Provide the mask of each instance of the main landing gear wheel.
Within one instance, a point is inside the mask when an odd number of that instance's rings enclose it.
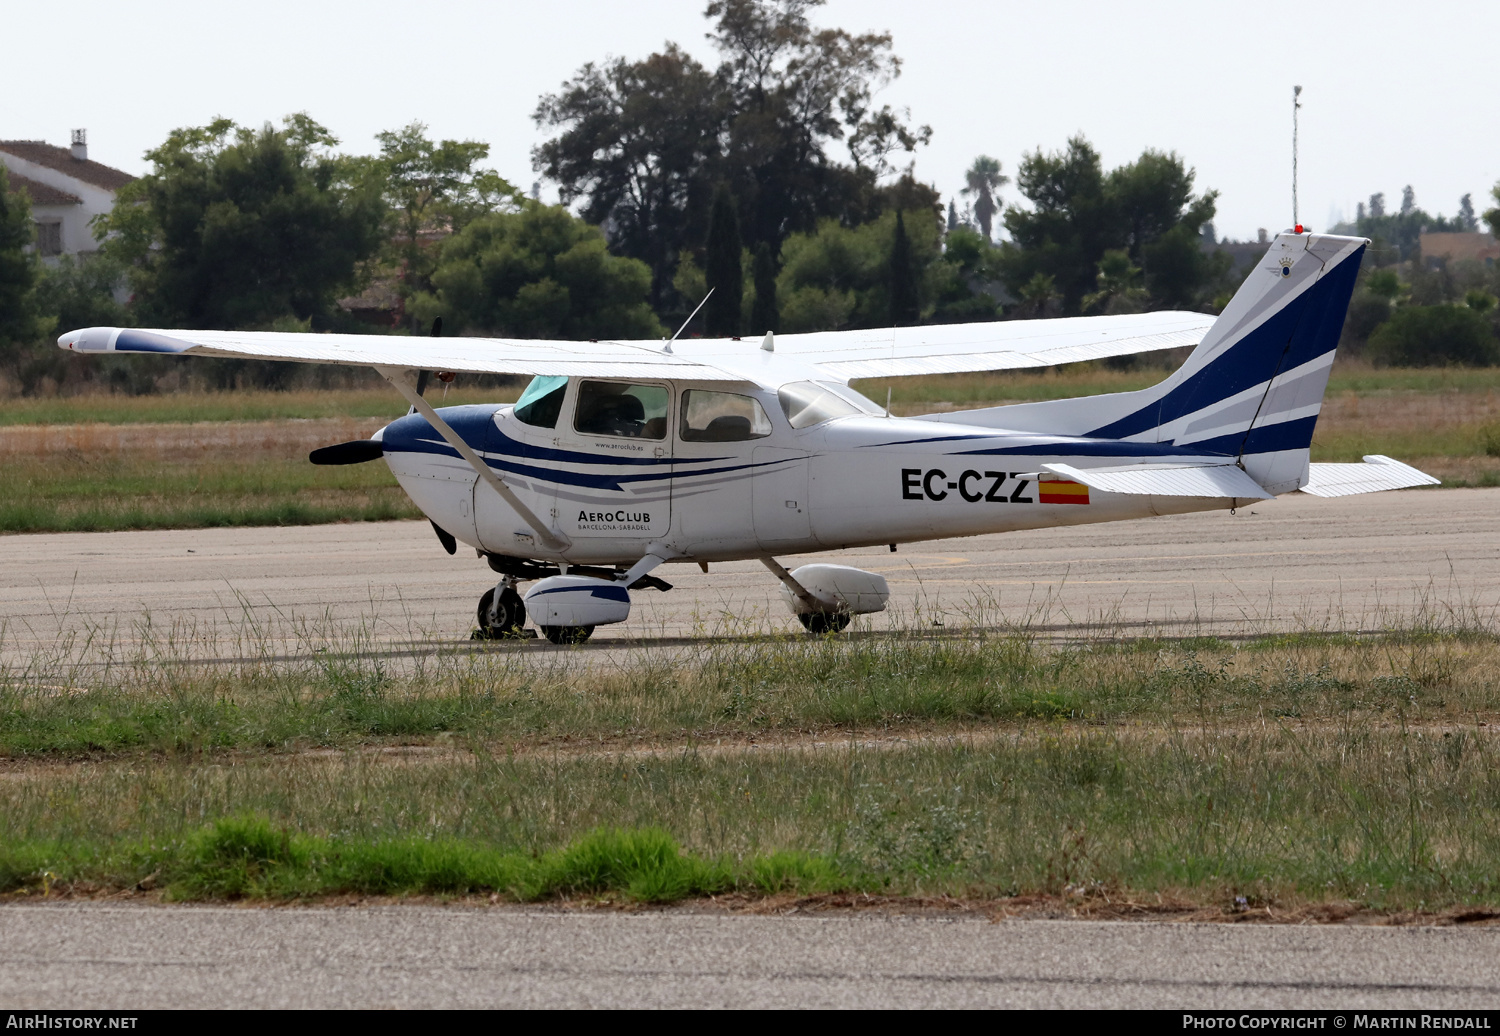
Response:
[[[834,613],[799,613],[798,618],[806,630],[813,635],[821,635],[843,631],[851,623],[851,615],[847,612],[838,612]]]
[[[585,642],[592,636],[595,626],[540,626],[541,631],[548,641],[556,645],[577,645]]]
[[[522,636],[527,617],[525,605],[521,597],[514,588],[507,586],[501,590],[498,603],[495,599],[496,589],[492,588],[481,597],[477,609],[478,639],[499,639]]]

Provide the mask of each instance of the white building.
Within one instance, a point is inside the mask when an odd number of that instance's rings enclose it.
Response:
[[[95,216],[112,210],[115,192],[136,177],[88,159],[85,130],[73,130],[71,148],[56,147],[41,141],[0,141],[0,165],[6,166],[11,190],[28,194],[37,227],[37,249],[44,258],[93,252],[98,246],[89,223]]]

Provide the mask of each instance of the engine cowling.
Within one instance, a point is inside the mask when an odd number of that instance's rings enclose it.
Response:
[[[846,566],[826,564],[813,564],[800,567],[790,575],[815,598],[819,606],[815,607],[800,598],[783,584],[782,596],[794,614],[829,613],[866,614],[885,610],[890,594],[887,582],[881,575]]]
[[[629,618],[631,604],[627,588],[621,583],[595,577],[560,575],[543,579],[535,583],[523,597],[528,616],[540,626],[567,627],[590,627],[622,622]]]

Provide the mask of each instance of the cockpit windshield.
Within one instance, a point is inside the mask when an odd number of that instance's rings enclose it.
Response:
[[[878,416],[884,413],[883,409],[853,389],[831,382],[795,382],[783,386],[778,393],[778,400],[789,422],[794,429],[802,429],[836,418],[864,414]]]
[[[555,428],[566,393],[568,378],[564,376],[535,376],[515,404],[513,413],[517,420],[532,426],[544,428]]]

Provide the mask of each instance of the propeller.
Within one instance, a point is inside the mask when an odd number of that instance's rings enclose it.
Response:
[[[314,450],[309,455],[310,462],[316,465],[342,465],[362,463],[380,458],[384,455],[382,442],[375,440],[355,440]]]

